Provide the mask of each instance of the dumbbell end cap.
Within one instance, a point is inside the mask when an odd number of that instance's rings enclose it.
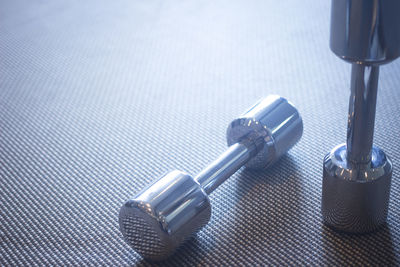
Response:
[[[155,260],[160,260],[167,257],[171,253],[167,250],[170,247],[167,237],[164,233],[158,221],[141,207],[141,203],[134,200],[129,200],[122,207],[119,214],[119,226],[124,239],[133,249],[146,259]]]
[[[140,192],[132,199],[127,201],[122,207],[119,214],[119,227],[125,241],[137,252],[142,256],[147,259],[155,261],[163,260],[170,256],[184,241],[208,222],[211,215],[211,208],[209,199],[199,184],[188,174],[178,171],[173,171],[158,179]]]
[[[392,172],[392,164],[390,160],[380,148],[374,146],[372,150],[372,159],[370,164],[356,164],[348,162],[346,158],[346,145],[342,144],[334,148],[330,153],[325,156],[323,166],[323,179],[322,202],[321,210],[324,223],[329,226],[339,231],[351,233],[364,233],[373,231],[385,223],[388,211],[388,207]]]
[[[247,138],[262,140],[261,148],[255,156],[250,161],[246,163],[246,167],[253,169],[259,169],[266,168],[275,162],[300,140],[303,132],[303,124],[302,119],[298,111],[293,104],[286,99],[278,95],[271,95],[262,99],[254,105],[238,118],[231,122],[227,130],[227,142],[229,146],[239,142],[248,141]]]

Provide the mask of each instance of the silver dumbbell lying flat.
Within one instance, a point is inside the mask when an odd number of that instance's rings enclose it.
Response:
[[[180,171],[173,171],[167,174],[145,188],[132,199],[126,202],[120,210],[119,219],[120,230],[126,242],[145,258],[153,260],[161,260],[166,258],[174,252],[176,248],[208,222],[211,215],[211,208],[209,199],[207,195],[213,191],[223,182],[244,165],[251,168],[264,168],[269,166],[293,146],[301,137],[303,129],[302,119],[294,106],[285,99],[276,95],[272,95],[258,102],[245,113],[230,124],[227,131],[227,139],[229,147],[221,156],[193,178],[189,175]]]

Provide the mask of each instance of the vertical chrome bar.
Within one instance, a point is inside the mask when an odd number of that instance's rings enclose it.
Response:
[[[377,91],[379,71],[379,66],[368,66],[354,63],[356,64],[352,64],[351,87],[351,92],[349,106],[347,138],[347,159],[354,163],[369,163],[371,160],[371,152],[373,140]]]
[[[254,150],[256,150],[256,146],[247,146],[241,143],[236,143],[231,146],[218,158],[210,164],[194,178],[203,188],[208,195],[213,191],[222,183],[245,164],[245,163],[251,159],[253,154]]]

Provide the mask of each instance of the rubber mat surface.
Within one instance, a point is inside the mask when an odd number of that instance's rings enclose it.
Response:
[[[339,234],[324,226],[321,221],[320,208],[323,156],[333,147],[345,141],[350,75],[350,65],[335,57],[328,47],[329,31],[330,1],[164,1],[148,0],[80,1],[2,0],[0,8],[0,265],[149,265],[123,241],[118,228],[118,212],[122,204],[147,184],[166,172],[176,168],[194,175],[226,149],[225,132],[229,122],[260,98],[273,93],[287,97],[297,106],[304,119],[303,139],[271,169],[261,172],[240,170],[210,196],[213,208],[211,221],[163,265],[206,265],[396,265],[400,265],[400,114],[400,59],[381,68],[374,142],[392,158],[394,166],[388,224],[375,233],[358,236]]]

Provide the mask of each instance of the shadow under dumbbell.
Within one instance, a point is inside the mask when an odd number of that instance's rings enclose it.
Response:
[[[277,237],[276,233],[280,233],[283,238],[291,233],[286,230],[292,222],[296,215],[301,188],[301,174],[298,162],[288,153],[272,166],[264,170],[255,170],[243,169],[228,182],[215,192],[211,197],[214,205],[212,218],[209,224],[205,229],[213,232],[212,240],[207,246],[207,251],[211,250],[213,254],[218,253],[225,255],[238,255],[243,258],[247,258],[252,255],[245,251],[237,251],[236,247],[242,247],[244,243],[247,248],[266,253],[273,253],[265,243],[278,243]],[[230,257],[226,257],[228,265]]]
[[[249,169],[244,169],[242,173],[245,176],[239,177],[238,181],[246,183],[256,184],[260,182],[265,183],[272,185],[282,184],[286,182],[290,179],[297,177],[299,173],[299,169],[293,157],[289,154],[286,154],[279,159],[276,163],[269,167],[265,169],[255,169],[257,170]]]
[[[160,261],[153,261],[143,258],[137,263],[133,266],[176,266],[177,264],[182,265],[186,262],[186,266],[190,260],[185,260],[183,259],[188,258],[196,259],[196,262],[202,262],[202,258],[205,258],[209,249],[213,248],[206,245],[202,244],[198,237],[197,233],[190,239],[177,249],[175,253],[171,255],[168,259]],[[199,250],[200,246],[202,249],[202,254]],[[206,252],[203,248],[207,248]]]
[[[250,246],[263,253],[267,253],[271,254],[276,253],[271,248],[278,247],[286,243],[286,239],[292,235],[290,230],[300,216],[298,213],[302,211],[299,210],[302,192],[302,176],[298,164],[293,156],[287,154],[280,159],[276,164],[264,171],[244,170],[237,180],[238,198],[231,212],[232,223],[230,232],[232,243],[246,243]]]
[[[250,170],[244,168],[232,177],[209,197],[213,205],[211,220],[200,233],[195,235],[186,242],[172,255],[166,261],[152,262],[144,259],[136,265],[139,266],[148,264],[157,265],[172,265],[185,262],[189,263],[195,258],[197,263],[207,258],[212,254],[228,255],[232,253],[239,253],[235,248],[244,243],[250,246],[262,247],[260,243],[272,237],[271,242],[279,242],[272,233],[280,232],[291,223],[291,217],[295,215],[301,186],[301,176],[300,169],[294,157],[288,154],[284,156],[272,166],[264,170]]]

